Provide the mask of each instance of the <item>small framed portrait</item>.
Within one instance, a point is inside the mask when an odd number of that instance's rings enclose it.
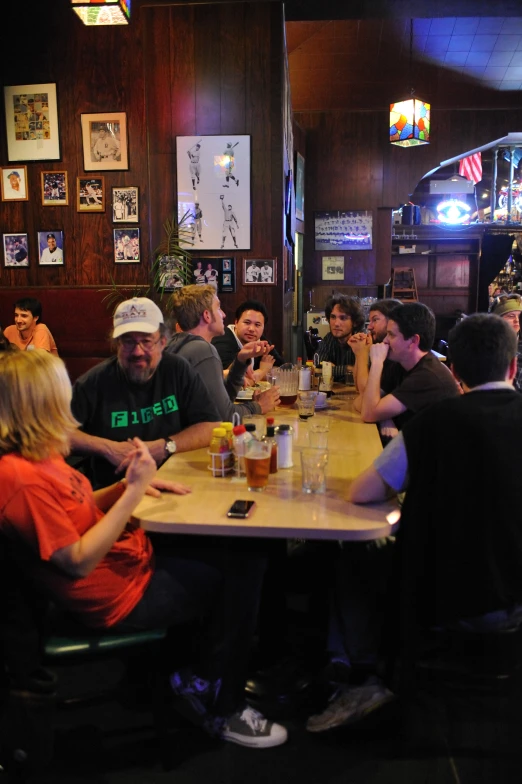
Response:
[[[67,173],[66,171],[42,171],[41,175],[42,197],[42,206],[55,206],[68,205],[69,199]]]
[[[138,263],[141,261],[140,252],[140,230],[132,227],[127,227],[113,230],[114,240],[114,257],[115,263]]]
[[[6,268],[15,267],[29,267],[28,240],[28,235],[25,233],[15,233],[11,234],[3,234],[4,260],[4,265]]]
[[[129,186],[127,187],[112,187],[112,221],[115,223],[138,223],[139,216],[138,186]]]
[[[63,237],[63,231],[53,229],[38,232],[38,239],[39,265],[58,266],[64,266]]]
[[[127,122],[125,112],[107,112],[95,114],[81,114],[81,120],[84,166],[85,171],[128,170]]]
[[[183,266],[183,260],[174,256],[163,256],[158,261],[157,281],[158,287],[162,292],[171,292],[184,286],[183,278],[181,273]]]
[[[4,86],[5,110],[8,158],[9,162],[22,161],[48,161],[60,159],[60,150],[58,116],[56,83]]]
[[[27,167],[24,165],[18,165],[13,167],[1,167],[2,176],[1,179],[1,192],[3,201],[23,201],[28,200],[27,175]]]
[[[277,261],[274,257],[269,259],[243,259],[243,285],[276,285],[277,281],[277,272],[276,265]]]
[[[323,256],[322,261],[322,280],[344,280],[344,269],[345,265],[344,256]]]
[[[223,259],[223,272],[227,272],[231,271],[232,267],[232,259]]]
[[[103,212],[105,209],[105,182],[103,176],[99,175],[95,177],[77,177],[77,212]]]

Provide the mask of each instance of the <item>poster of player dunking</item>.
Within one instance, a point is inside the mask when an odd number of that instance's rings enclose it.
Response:
[[[178,220],[184,219],[181,244],[193,251],[205,250],[224,250],[231,253],[236,249],[247,250],[251,248],[250,203],[250,135],[235,136],[185,136],[176,138],[177,164]]]

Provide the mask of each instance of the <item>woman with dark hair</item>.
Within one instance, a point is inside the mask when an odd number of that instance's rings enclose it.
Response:
[[[355,364],[355,356],[347,341],[351,336],[363,330],[365,321],[364,314],[358,298],[336,293],[328,299],[325,306],[325,314],[330,326],[330,331],[323,339],[319,347],[318,353],[320,362],[325,361],[332,362],[334,366],[334,380],[339,381],[344,381],[347,368],[352,369]]]

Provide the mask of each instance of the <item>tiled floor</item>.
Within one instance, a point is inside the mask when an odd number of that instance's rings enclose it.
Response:
[[[397,704],[387,706],[360,724],[319,735],[307,733],[304,727],[306,712],[305,706],[281,709],[281,719],[289,728],[289,742],[282,747],[258,751],[210,740],[198,730],[188,726],[169,735],[169,745],[178,763],[170,771],[163,770],[159,762],[148,711],[112,703],[60,712],[54,761],[46,771],[38,771],[33,780],[38,784],[158,784],[171,781],[180,784],[361,784],[518,784],[522,781],[521,754],[522,720],[519,716],[516,683],[510,693],[510,708],[506,700],[500,705],[496,716],[489,712],[487,721],[480,720],[482,697],[468,701],[467,714],[476,720],[464,723],[454,750],[450,751],[441,729],[442,725],[428,700],[420,701],[410,713],[403,713]],[[487,749],[493,743],[502,751],[494,754]]]

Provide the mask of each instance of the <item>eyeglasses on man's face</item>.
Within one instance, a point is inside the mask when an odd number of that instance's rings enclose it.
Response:
[[[128,337],[122,337],[119,341],[122,348],[127,352],[132,352],[138,345],[145,353],[150,353],[161,340],[161,336],[156,339],[150,338],[143,338],[138,340]]]

